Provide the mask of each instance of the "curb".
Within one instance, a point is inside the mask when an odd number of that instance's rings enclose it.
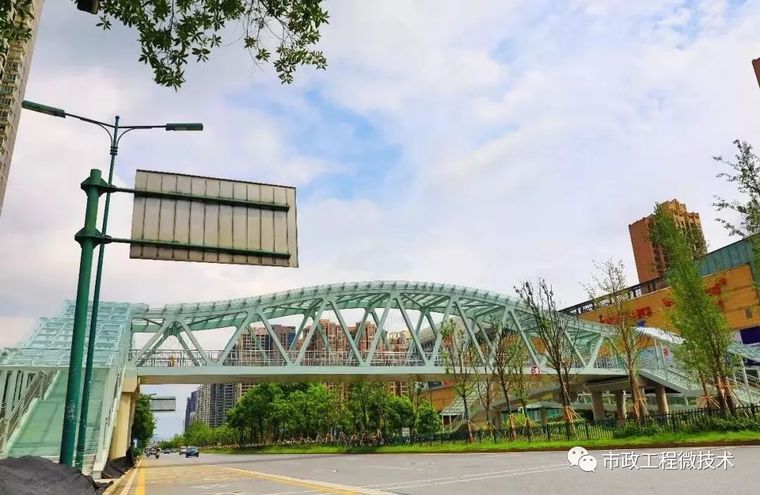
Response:
[[[106,489],[103,493],[103,495],[112,495],[116,493],[125,478],[127,473],[123,474],[120,478],[111,480],[111,483]]]
[[[125,482],[130,476],[139,466],[139,461],[131,468],[118,478],[110,480],[111,484],[105,490],[102,495],[113,495],[117,493],[123,486]]]

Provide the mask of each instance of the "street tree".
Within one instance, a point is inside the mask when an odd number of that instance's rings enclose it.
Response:
[[[568,428],[572,431],[574,413],[571,408],[570,389],[570,369],[573,363],[574,343],[567,331],[571,317],[560,312],[553,289],[543,278],[539,278],[537,283],[526,281],[515,289],[520,300],[530,314],[532,321],[533,331],[538,338],[546,359],[547,366],[553,370],[556,376],[557,385],[564,416]]]
[[[475,389],[479,400],[484,410],[486,427],[494,434],[494,430],[498,421],[492,421],[492,406],[496,399],[499,389],[498,379],[495,370],[493,359],[486,359],[483,365],[485,373],[477,377],[475,381]],[[481,351],[484,356],[489,356],[490,352],[490,348],[486,342],[481,345]]]
[[[734,161],[726,159],[719,155],[713,158],[730,170],[716,175],[735,185],[742,198],[730,201],[720,197],[716,197],[715,207],[719,211],[736,214],[739,218],[738,222],[722,218],[717,219],[733,236],[747,237],[760,233],[760,159],[754,151],[752,146],[745,141],[735,140],[734,145],[738,148]]]
[[[730,235],[748,238],[753,248],[753,260],[756,265],[760,262],[760,222],[760,158],[754,151],[753,147],[745,141],[736,140],[732,143],[738,148],[733,161],[717,156],[713,158],[729,170],[717,174],[717,176],[736,186],[741,199],[727,200],[717,196],[714,205],[718,211],[738,216],[738,223],[724,218],[717,219],[729,231]]]
[[[414,430],[418,435],[427,435],[437,433],[442,429],[441,415],[434,409],[432,405],[427,399],[423,399],[417,411]]]
[[[722,311],[706,292],[698,266],[694,259],[694,243],[690,240],[695,233],[691,230],[679,228],[675,223],[671,215],[658,205],[655,212],[651,239],[662,247],[670,261],[667,277],[671,290],[673,301],[669,314],[674,326],[684,339],[684,351],[688,355],[693,371],[707,373],[706,379],[711,380],[716,389],[718,403],[723,411],[734,411],[735,407],[728,378],[728,367],[726,361],[729,345],[732,341],[730,328]]]
[[[132,428],[132,438],[137,441],[137,445],[139,449],[144,449],[153,436],[155,429],[155,420],[154,415],[151,409],[150,395],[141,394],[138,398],[135,405],[134,416]]]
[[[447,322],[443,322],[440,329],[442,342],[442,353],[446,374],[450,376],[454,382],[453,387],[454,393],[463,402],[463,418],[467,426],[468,439],[471,443],[474,439],[471,420],[469,399],[477,378],[474,366],[477,362],[476,343],[471,343],[464,329],[452,319]]]
[[[525,347],[519,334],[503,325],[499,320],[493,320],[489,326],[489,332],[493,337],[494,347],[490,364],[491,370],[495,376],[505,402],[507,414],[510,439],[515,439],[515,425],[510,395],[514,384],[520,380],[524,380],[523,367],[525,359]]]
[[[638,421],[642,415],[647,415],[646,399],[641,391],[638,378],[640,356],[647,344],[647,337],[636,328],[636,321],[627,292],[627,283],[623,261],[610,259],[603,262],[594,262],[596,272],[593,276],[593,282],[585,287],[589,295],[594,302],[594,307],[598,309],[605,322],[613,328],[614,334],[611,339],[615,351],[622,362],[627,373],[632,400],[632,415]]]

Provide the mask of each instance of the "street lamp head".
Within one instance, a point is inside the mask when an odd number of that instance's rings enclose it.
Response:
[[[26,100],[22,100],[22,108],[41,113],[57,117],[66,118],[66,112],[62,109],[45,105],[44,105]]]
[[[168,131],[203,131],[203,123],[167,123],[164,128]]]

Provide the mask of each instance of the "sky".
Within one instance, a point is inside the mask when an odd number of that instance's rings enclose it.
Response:
[[[212,53],[209,63],[189,65],[186,84],[178,91],[154,85],[150,69],[140,63],[136,32],[117,25],[108,33],[95,27],[98,18],[78,11],[70,2],[47,2],[42,17],[25,98],[104,121],[120,115],[123,123],[204,122],[203,133],[133,132],[122,140],[116,170],[117,184],[131,187],[137,167],[297,186],[300,268],[292,269],[130,260],[125,246],[110,245],[105,263],[102,299],[158,305],[242,297],[321,283],[383,279],[429,281],[472,286],[512,295],[519,281],[544,276],[566,306],[584,300],[596,260],[622,259],[631,285],[637,282],[627,225],[651,213],[656,202],[677,198],[699,214],[711,250],[733,241],[715,220],[714,196],[737,197],[733,188],[714,176],[721,170],[713,155],[733,156],[735,138],[757,142],[760,135],[760,90],[749,62],[760,55],[760,1],[682,0],[364,1],[327,1],[330,19],[319,45],[328,59],[328,70],[299,69],[292,85],[281,85],[272,68],[256,66],[240,45],[231,41]],[[102,130],[75,120],[23,112],[0,227],[0,347],[16,344],[30,333],[38,317],[55,314],[74,295],[80,250],[72,237],[83,224],[84,195],[78,187],[91,167],[107,168],[108,140]],[[178,396],[178,412],[159,417],[159,437],[179,432],[189,386],[143,388]],[[110,234],[128,236],[132,198],[116,195],[112,202]]]

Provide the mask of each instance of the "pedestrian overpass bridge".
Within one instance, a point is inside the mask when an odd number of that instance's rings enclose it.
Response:
[[[86,468],[99,472],[109,457],[123,456],[129,442],[130,421],[140,384],[158,384],[284,381],[408,380],[413,381],[441,380],[446,374],[441,323],[454,319],[462,330],[465,345],[470,347],[480,374],[495,346],[494,323],[500,323],[522,342],[526,350],[525,373],[551,374],[539,344],[532,315],[517,300],[494,292],[444,284],[391,281],[376,281],[315,286],[242,299],[151,307],[141,304],[101,302],[98,317],[86,452]],[[73,302],[67,302],[61,314],[40,319],[31,336],[21,346],[0,351],[0,456],[37,455],[58,458],[74,310]],[[587,390],[627,375],[613,348],[614,335],[611,327],[567,316],[567,337],[573,356],[571,371],[576,389]],[[700,387],[668,357],[681,340],[671,334],[657,329],[644,329],[648,344],[641,361],[641,376],[678,393],[700,395]],[[743,359],[760,362],[760,348],[735,344],[730,351]],[[749,385],[744,399],[760,402],[760,392]]]

